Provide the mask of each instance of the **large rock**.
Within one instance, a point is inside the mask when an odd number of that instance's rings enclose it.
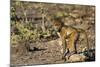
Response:
[[[82,54],[74,54],[69,57],[69,59],[66,55],[66,59],[68,59],[68,62],[83,62],[87,60],[89,58],[87,57]]]

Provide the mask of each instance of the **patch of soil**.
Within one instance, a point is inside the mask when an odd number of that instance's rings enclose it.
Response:
[[[61,59],[62,57],[62,55],[60,51],[61,50],[61,46],[57,43],[57,40],[53,40],[55,41],[46,42],[42,43],[44,42],[38,44],[37,49],[37,50],[32,51],[28,52],[30,51],[26,51],[26,49],[22,47],[23,48],[16,47],[21,51],[17,52],[17,54],[13,52],[15,50],[17,49],[12,49],[11,52],[12,50],[11,55],[11,64],[16,65],[24,65],[39,64],[48,64],[57,63],[61,63],[65,62]],[[14,48],[13,46],[12,48]]]
[[[45,64],[54,64],[58,63],[56,64],[61,63],[66,63],[69,61],[64,62],[64,60],[62,60],[61,46],[59,44],[58,39],[50,41],[46,42],[42,42],[37,44],[32,43],[31,46],[31,48],[33,44],[33,46],[36,45],[37,45],[33,51],[27,51],[25,47],[24,46],[23,48],[24,44],[23,45],[19,47],[17,46],[15,50],[15,47],[12,47],[11,52],[11,65],[15,65],[13,66],[20,65],[30,65]],[[20,50],[18,51],[16,53],[16,50]],[[95,57],[91,58],[93,59]],[[93,60],[91,60],[93,61],[95,60]]]

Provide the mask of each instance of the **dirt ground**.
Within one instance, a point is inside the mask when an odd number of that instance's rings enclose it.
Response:
[[[37,45],[37,49],[34,51],[27,52],[26,49],[21,48],[18,50],[22,50],[15,54],[12,54],[16,52],[13,52],[13,50],[11,50],[13,53],[11,53],[11,59],[12,57],[11,63],[17,65],[17,64],[20,65],[24,65],[39,64],[50,64],[57,63],[61,63],[65,62],[61,59],[62,57],[62,55],[60,51],[58,51],[62,48],[61,47],[57,42],[57,40],[53,40],[55,41],[45,42],[47,43],[42,43],[39,45],[38,43],[39,47]]]
[[[58,40],[60,39],[55,39],[57,40],[51,40],[53,41],[39,43],[36,47],[34,51],[30,51],[30,52],[25,50],[27,49],[22,46],[18,47],[19,46],[13,47],[11,47],[12,51],[11,49],[11,65],[18,66],[23,65],[21,66],[26,65],[33,65],[48,64],[58,64],[59,62],[59,64],[63,63],[69,63],[67,62],[68,61],[64,62],[64,60],[62,60],[61,46],[59,45]],[[31,47],[35,45],[33,44],[31,44]],[[94,61],[93,59],[92,61]]]

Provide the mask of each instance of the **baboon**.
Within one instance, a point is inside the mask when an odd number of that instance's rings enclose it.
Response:
[[[54,18],[53,20],[52,18],[53,27],[56,32],[57,32],[62,41],[63,53],[62,60],[63,58],[66,62],[66,58],[64,57],[69,56],[71,56],[73,54],[77,54],[76,42],[77,42],[81,33],[83,33],[85,36],[87,43],[87,48],[88,50],[87,50],[89,54],[89,47],[88,41],[87,34],[85,31],[85,30],[79,28],[71,27],[73,26],[64,25],[64,23],[59,19],[61,18]],[[68,40],[68,41],[65,40],[69,39]],[[67,48],[67,53],[66,51]]]

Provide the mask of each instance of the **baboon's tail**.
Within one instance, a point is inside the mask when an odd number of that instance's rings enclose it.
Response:
[[[90,51],[89,43],[88,36],[86,31],[84,31],[87,43],[87,47],[88,51],[87,49],[88,55],[89,57],[90,55],[89,49]]]
[[[89,43],[88,36],[86,31],[82,29],[79,29],[78,31],[83,34],[85,34],[86,41],[87,51],[88,57],[90,57],[90,50]]]

